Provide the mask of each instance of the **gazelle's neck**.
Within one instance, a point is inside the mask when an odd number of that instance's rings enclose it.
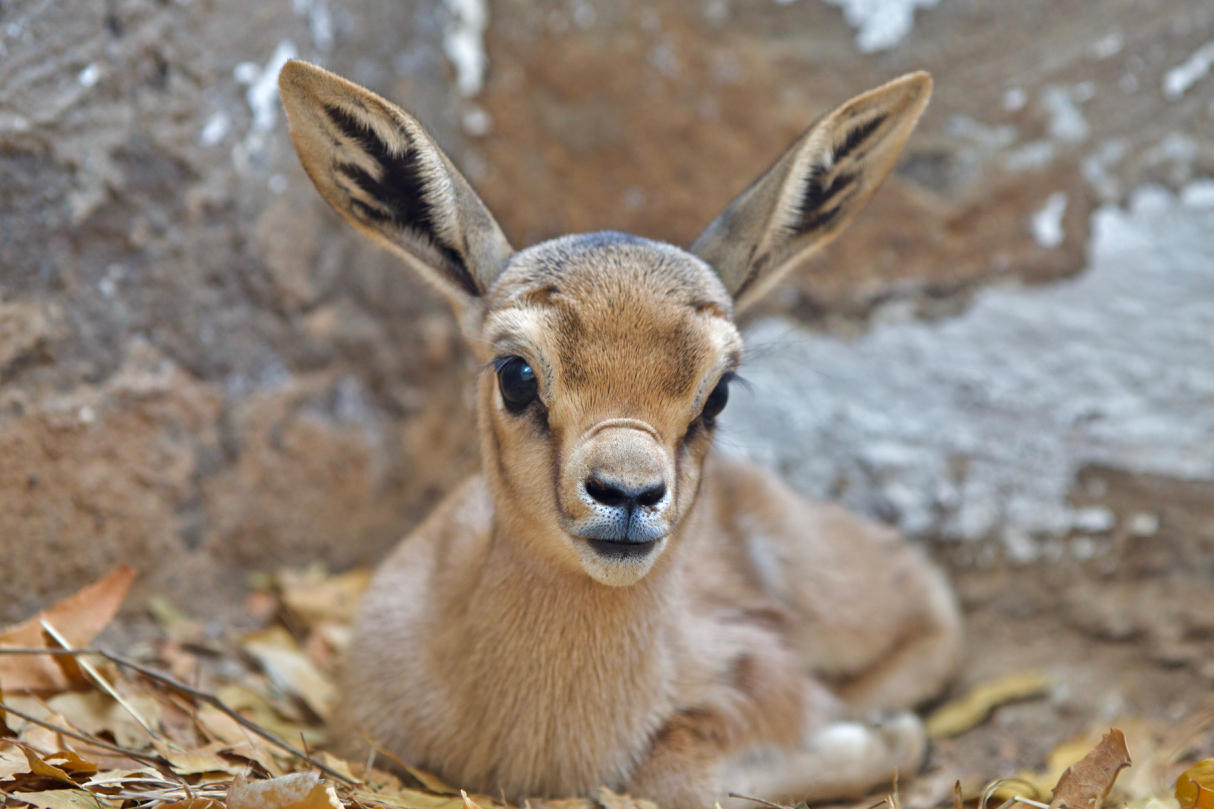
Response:
[[[682,562],[677,544],[661,557],[645,577],[630,587],[611,587],[595,581],[582,570],[535,552],[534,537],[518,537],[496,523],[484,555],[476,592],[469,595],[467,618],[469,635],[494,638],[491,648],[500,650],[504,641],[528,648],[538,648],[552,641],[557,647],[551,650],[556,657],[584,658],[582,647],[605,650],[616,647],[635,649],[640,640],[656,642],[662,630],[675,619],[682,604]],[[508,637],[494,637],[502,626],[510,626]],[[555,545],[555,538],[544,538],[544,545]],[[577,644],[561,645],[576,637]]]
[[[622,786],[628,781],[639,741],[656,731],[662,717],[669,711],[673,688],[672,636],[683,608],[680,563],[676,553],[658,563],[639,583],[629,587],[610,587],[534,553],[525,539],[510,535],[496,525],[475,584],[460,599],[458,628],[445,632],[447,650],[435,650],[450,674],[462,715],[452,721],[477,731],[465,773],[470,783],[498,785],[509,795],[548,794],[576,785],[583,795],[602,784]],[[498,689],[502,683],[527,684],[525,688]]]

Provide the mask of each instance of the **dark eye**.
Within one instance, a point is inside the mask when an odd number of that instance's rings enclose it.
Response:
[[[522,357],[510,357],[496,361],[499,386],[503,401],[508,411],[512,413],[520,413],[537,397],[538,389],[535,374],[530,365]]]
[[[729,383],[732,378],[733,374],[726,374],[718,383],[705,401],[701,414],[701,418],[705,426],[710,428],[714,426],[716,418],[726,406],[729,396]]]

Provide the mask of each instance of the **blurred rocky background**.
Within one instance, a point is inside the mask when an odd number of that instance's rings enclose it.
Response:
[[[467,391],[469,359],[443,303],[389,257],[359,238],[324,206],[296,162],[276,96],[276,69],[293,55],[317,62],[404,105],[424,121],[486,199],[517,247],[567,232],[615,228],[685,245],[811,121],[848,97],[911,69],[931,70],[937,93],[894,175],[852,229],[749,315],[753,394],[739,393],[727,414],[721,450],[746,453],[783,472],[806,493],[834,498],[913,533],[958,566],[1072,562],[1120,576],[1160,575],[1207,581],[1214,561],[1214,183],[1214,66],[1214,5],[1206,0],[473,0],[93,0],[2,0],[0,21],[0,620],[18,618],[124,561],[143,569],[143,588],[220,602],[247,570],[322,560],[335,567],[374,561],[479,461]],[[1134,617],[1077,610],[1109,635],[1135,631]]]

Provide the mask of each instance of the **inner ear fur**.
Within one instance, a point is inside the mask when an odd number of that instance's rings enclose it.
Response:
[[[712,266],[735,300],[737,311],[759,299],[778,281],[813,252],[830,242],[847,226],[888,175],[930,97],[932,82],[926,71],[907,74],[851,100],[812,126],[764,175],[738,196],[693,244],[691,250]]]
[[[479,299],[489,289],[513,251],[496,221],[465,179],[417,121],[383,98],[312,64],[292,60],[280,72],[279,87],[290,124],[291,135],[302,164],[324,199],[348,222],[405,260],[445,295],[460,313],[479,305]]]

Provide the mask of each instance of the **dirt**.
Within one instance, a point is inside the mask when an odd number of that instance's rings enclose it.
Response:
[[[1002,706],[982,725],[956,738],[935,741],[927,773],[971,783],[1013,776],[1024,770],[1044,770],[1049,754],[1061,743],[1137,718],[1175,727],[1214,704],[1214,671],[1208,663],[1214,658],[1214,644],[1204,630],[1197,633],[1193,659],[1185,663],[1159,654],[1160,636],[1169,634],[1171,611],[1178,601],[1204,600],[1209,587],[1202,581],[1191,582],[1183,596],[1171,602],[1153,600],[1161,582],[1148,579],[1118,589],[1113,600],[1109,590],[1088,585],[1075,589],[1078,571],[1036,566],[987,572],[968,571],[953,575],[966,607],[966,658],[955,688],[959,690],[1020,670],[1037,670],[1049,673],[1056,683],[1048,697]],[[1078,617],[1083,609],[1128,597],[1143,600],[1149,605],[1142,616],[1156,620],[1160,629],[1146,630],[1116,639]],[[1197,756],[1214,755],[1214,736],[1207,732],[1195,745]]]

